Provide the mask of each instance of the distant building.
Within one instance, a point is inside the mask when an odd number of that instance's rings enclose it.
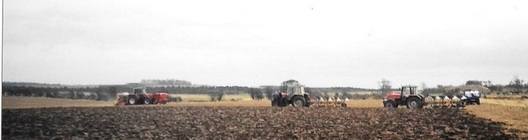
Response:
[[[139,83],[129,83],[126,85],[137,87],[137,86],[152,87],[188,87],[192,86],[192,83],[188,81],[182,80],[168,79],[164,80],[152,79],[145,79],[147,80],[143,80]]]

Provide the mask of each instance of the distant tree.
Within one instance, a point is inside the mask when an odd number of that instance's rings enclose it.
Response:
[[[304,92],[308,93],[312,93],[312,88],[306,87],[304,87]]]
[[[513,80],[511,81],[510,82],[508,86],[509,87],[514,89],[514,93],[519,94],[517,93],[521,93],[523,88],[524,82],[525,81],[521,79],[517,76],[514,76]]]
[[[223,92],[219,92],[218,95],[218,99],[217,97],[218,101],[222,101],[223,97],[225,93]]]
[[[465,82],[467,83],[464,85],[480,85],[478,86],[483,85],[483,82],[482,81],[474,80],[470,80]]]
[[[422,90],[428,89],[427,88],[427,86],[425,82],[422,82],[420,86],[421,86]]]
[[[2,96],[9,96],[9,94],[13,91],[9,88],[7,88],[7,86],[3,85],[2,88]]]
[[[352,94],[351,94],[347,92],[343,92],[342,96],[345,98],[347,98],[351,99],[352,98]]]
[[[69,90],[69,95],[70,99],[77,99],[77,96],[74,90],[72,89]]]
[[[391,82],[385,79],[383,79],[379,82],[380,86],[380,90],[382,95],[385,95],[392,90]]]
[[[493,85],[491,81],[489,80],[487,81],[482,81],[482,85],[485,87],[489,87]]]
[[[322,96],[322,95],[321,91],[316,88],[305,87],[305,92],[309,94],[310,96],[314,96],[317,97]]]
[[[42,93],[43,92],[45,97],[53,97],[50,89],[48,88],[43,88],[42,91],[43,89]]]
[[[54,88],[51,88],[52,97],[56,97],[55,98],[59,97],[59,94],[58,89]]]
[[[117,87],[113,86],[112,85],[109,89],[109,93],[112,98],[116,97],[116,96],[118,92]]]
[[[96,96],[96,100],[107,100],[107,96],[105,94],[101,89],[102,88],[96,88],[95,91]]]
[[[144,79],[143,81],[142,79],[140,84],[147,86],[163,87],[178,86],[191,86],[192,84],[191,82],[183,80],[169,79],[162,80],[158,79]]]
[[[222,101],[224,94],[223,92],[209,92],[210,101]]]
[[[23,96],[31,96],[32,95],[31,90],[33,90],[28,87],[23,87],[22,91],[21,89],[22,92],[21,92]]]
[[[252,99],[255,100],[262,100],[260,99],[264,98],[263,93],[262,94],[261,90],[254,88],[250,88],[249,91],[249,93]]]
[[[265,93],[266,98],[271,100],[272,99],[273,89],[272,88],[267,86],[268,87],[264,87],[263,89],[264,95]]]
[[[490,92],[496,92],[494,93],[500,94],[500,91],[501,93],[504,87],[503,85],[491,85],[487,87],[492,91]]]
[[[83,91],[81,91],[77,90],[76,93],[76,98],[79,99],[85,99],[86,98]]]

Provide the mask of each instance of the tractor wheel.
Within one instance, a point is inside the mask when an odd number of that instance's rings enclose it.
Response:
[[[279,96],[272,95],[274,96],[272,96],[271,105],[274,106],[279,106],[279,99],[280,101]]]
[[[292,101],[292,105],[295,107],[302,107],[306,106],[306,102],[304,98],[302,97],[297,96],[293,97]]]
[[[152,104],[158,104],[160,102],[158,100],[154,99],[152,100]]]
[[[144,104],[148,104],[146,105],[151,104],[151,100],[147,98],[144,99]]]
[[[480,105],[480,99],[477,99],[476,102],[477,105]]]
[[[278,106],[280,107],[284,107],[289,106],[290,103],[288,99],[287,101],[287,98],[280,97],[279,99]]]
[[[412,109],[422,108],[422,101],[417,98],[409,98],[407,102],[407,108]]]
[[[310,102],[310,98],[307,96],[304,97],[304,98],[306,102],[305,103],[305,107],[309,107],[312,103]]]
[[[129,96],[127,102],[129,105],[133,105],[137,103],[137,100],[135,96]]]
[[[398,106],[395,102],[391,101],[389,101],[385,103],[384,106],[386,108],[397,108]]]

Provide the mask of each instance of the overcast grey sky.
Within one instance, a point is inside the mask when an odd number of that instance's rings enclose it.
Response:
[[[267,0],[263,1],[237,0],[148,1],[144,0],[4,0],[3,81],[47,82],[69,84],[118,84],[138,81],[145,78],[165,79],[170,78],[186,80],[199,84],[252,86],[278,84],[282,81],[293,78],[308,86],[348,86],[374,88],[378,86],[377,81],[383,78],[390,80],[395,86],[425,82],[429,87],[439,84],[461,84],[468,80],[490,80],[496,83],[506,83],[515,75],[528,79],[528,2],[521,0],[445,0],[441,1],[407,0],[336,1],[320,0]]]

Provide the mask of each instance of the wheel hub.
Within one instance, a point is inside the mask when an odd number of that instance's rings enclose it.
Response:
[[[135,99],[134,98],[130,98],[129,101],[130,104],[135,104]]]
[[[303,101],[302,100],[298,100],[294,102],[294,105],[299,107],[302,106],[303,106]]]
[[[418,106],[416,101],[411,101],[409,105],[414,108],[416,108]]]

